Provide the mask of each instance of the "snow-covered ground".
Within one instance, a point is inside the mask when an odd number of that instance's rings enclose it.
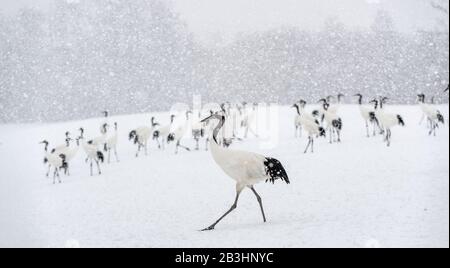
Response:
[[[406,128],[394,128],[392,146],[387,148],[380,137],[366,139],[364,126],[356,106],[348,105],[340,109],[344,122],[343,143],[330,145],[323,138],[316,142],[315,154],[303,154],[306,138],[294,139],[293,120],[294,110],[286,107],[280,108],[279,143],[276,147],[263,149],[255,138],[233,144],[237,148],[260,152],[278,159],[283,163],[290,177],[291,185],[278,181],[273,185],[264,183],[256,186],[262,197],[268,219],[268,223],[263,223],[257,203],[251,191],[244,191],[236,210],[221,222],[214,231],[199,233],[229,208],[234,198],[234,183],[214,163],[208,152],[202,151],[173,153],[173,145],[161,152],[152,142],[149,157],[134,158],[135,147],[126,139],[129,130],[150,121],[150,115],[136,115],[113,117],[109,120],[119,122],[119,163],[103,164],[103,175],[91,177],[81,151],[72,164],[70,177],[62,176],[63,183],[55,185],[44,176],[46,168],[43,164],[43,147],[37,143],[44,138],[61,144],[64,131],[69,130],[74,134],[81,125],[87,129],[86,137],[97,135],[101,119],[42,125],[0,125],[0,247],[10,246],[55,247],[73,246],[90,247],[377,247],[449,247],[449,125],[439,129],[437,137],[429,137],[424,125],[419,125],[421,113],[417,106],[395,106],[388,109],[401,113],[406,120]],[[442,106],[442,110],[448,121],[448,106]],[[157,114],[157,118],[168,120],[168,114]]]

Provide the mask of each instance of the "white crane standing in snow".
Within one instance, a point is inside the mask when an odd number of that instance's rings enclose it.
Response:
[[[53,167],[54,167],[53,184],[57,183],[56,182],[56,177],[58,178],[58,182],[61,183],[61,179],[59,173],[59,169],[64,169],[66,174],[67,173],[68,165],[65,154],[59,154],[49,153],[47,152],[45,157],[44,160],[44,164],[48,164]]]
[[[436,130],[439,126],[439,122],[440,123],[444,124],[445,122],[444,117],[441,112],[431,105],[427,105],[425,102],[425,94],[418,94],[418,101],[423,113],[423,115],[427,118],[429,130],[429,135],[434,134],[432,135],[436,136]]]
[[[137,149],[135,156],[138,157],[142,147],[143,149],[144,147],[144,152],[147,157],[148,153],[148,141],[150,138],[152,134],[152,129],[146,126],[142,126],[137,128],[130,131],[129,136],[129,140],[133,142],[134,144],[138,146]]]
[[[225,116],[216,114],[214,114],[201,121],[206,122],[212,120],[218,120],[218,122],[212,133],[212,140],[210,143],[212,157],[222,170],[229,176],[236,181],[236,197],[234,202],[230,209],[214,223],[202,231],[213,230],[220,221],[235,209],[236,209],[239,197],[243,189],[248,188],[252,190],[256,197],[259,204],[264,222],[266,222],[266,219],[261,198],[255,190],[254,185],[263,181],[269,181],[273,183],[275,180],[279,179],[289,184],[290,182],[287,174],[281,163],[276,159],[249,152],[233,150],[219,146],[217,139],[219,132],[225,123]]]
[[[245,102],[242,103],[243,109],[243,114],[241,122],[241,126],[244,130],[244,138],[248,137],[249,130],[250,131],[255,135],[253,136],[258,137],[258,134],[253,131],[253,126],[257,118],[257,110],[258,104],[253,102],[252,107],[248,107],[248,104]]]
[[[199,118],[201,117],[201,112],[198,113],[198,118],[193,119],[192,125],[191,130],[192,128],[192,136],[196,143],[195,150],[197,150],[197,152],[200,148],[199,144],[201,137],[202,139],[205,135],[205,132],[204,123],[200,122]]]
[[[154,116],[152,116],[151,119],[151,129],[153,130],[152,137],[153,140],[156,140],[157,145],[158,149],[161,149],[161,144],[159,140],[159,132],[158,130],[160,125],[156,120]]]
[[[114,133],[106,140],[104,148],[105,151],[108,152],[108,163],[110,163],[110,159],[111,151],[113,151],[117,162],[119,162],[119,160],[117,152],[118,132],[118,126],[117,122],[114,122]]]
[[[325,99],[320,99],[322,100],[318,101],[323,103],[322,107],[322,111],[321,111],[323,119],[326,121],[328,130],[330,135],[330,139],[329,142],[333,144],[333,141],[341,142],[341,133],[343,125],[342,119],[335,113],[333,112],[328,111],[329,107],[329,102]],[[337,137],[333,137],[336,132]]]
[[[297,113],[294,119],[294,123],[295,131],[294,137],[302,137],[302,129],[301,118],[300,118],[303,113],[304,109],[306,105],[306,101],[302,100],[300,100],[300,101],[292,106],[293,107],[297,109]]]
[[[308,142],[306,147],[304,153],[307,153],[308,149],[311,148],[311,153],[315,152],[314,151],[314,138],[315,136],[319,137],[321,136],[325,137],[326,136],[326,132],[324,128],[320,126],[320,125],[317,119],[316,119],[311,115],[306,114],[301,112],[299,107],[297,103],[292,106],[297,109],[297,117],[300,123],[308,134]]]
[[[65,160],[67,163],[67,167],[65,171],[65,174],[69,176],[70,176],[70,163],[75,157],[78,153],[80,146],[80,138],[76,138],[76,146],[72,147],[64,154],[65,156]]]
[[[46,156],[48,154],[48,150],[49,142],[47,140],[44,140],[39,143],[40,144],[44,144],[44,152]],[[48,177],[51,170],[51,164],[49,164],[48,167],[46,174],[46,177]],[[46,163],[45,160],[44,163]]]
[[[389,148],[390,144],[391,146],[391,138],[392,134],[391,129],[396,126],[398,125],[402,126],[406,126],[402,116],[398,114],[394,114],[388,113],[384,111],[384,104],[388,99],[387,97],[383,97],[379,101],[375,99],[370,102],[374,102],[376,107],[378,103],[379,105],[379,109],[376,109],[375,112],[376,116],[379,121],[385,132],[385,136],[384,140]]]
[[[181,141],[186,134],[188,130],[190,122],[189,117],[189,115],[193,112],[191,111],[186,111],[185,115],[186,117],[179,122],[178,123],[174,128],[170,130],[170,132],[167,137],[167,142],[168,144],[173,141],[175,141],[176,142],[175,147],[175,154],[179,153],[178,152],[178,148],[180,147],[186,150],[186,151],[190,151],[190,148],[181,144]]]
[[[93,162],[96,162],[98,172],[99,176],[101,174],[100,163],[100,162],[103,163],[104,161],[104,154],[98,149],[98,145],[94,144],[92,140],[86,142],[84,139],[84,129],[80,127],[80,135],[79,140],[83,141],[82,142],[82,147],[86,154],[87,155],[86,162],[90,161],[90,175],[93,176]]]
[[[158,140],[158,144],[161,144],[161,147],[159,148],[164,149],[165,147],[165,143],[167,142],[167,138],[170,133],[172,126],[174,123],[175,115],[171,115],[170,118],[170,123],[164,126],[158,128],[156,125],[155,128],[153,132],[153,139],[154,139]],[[161,139],[161,143],[159,143],[159,139]]]
[[[65,143],[61,145],[55,147],[49,151],[48,149],[49,145],[49,143],[47,140],[43,140],[40,144],[44,144],[44,151],[46,155],[48,154],[61,155],[61,154],[65,155],[69,154],[72,149],[70,143],[71,139],[69,135],[71,134],[67,131],[65,134]],[[51,167],[54,166],[50,161],[46,161],[48,162],[48,169],[46,175],[46,177],[48,177],[51,170]],[[64,172],[67,173],[67,172],[68,171]]]
[[[358,93],[353,96],[358,97],[358,100],[359,108],[361,116],[365,122],[366,129],[366,133],[367,137],[370,137],[369,130],[369,124],[370,122],[373,126],[373,136],[377,135],[376,134],[376,127],[378,126],[379,129],[379,124],[378,120],[375,115],[375,109],[371,107],[364,106],[362,103],[363,97],[363,95]]]

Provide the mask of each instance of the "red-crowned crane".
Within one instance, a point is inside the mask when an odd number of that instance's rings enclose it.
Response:
[[[221,129],[225,123],[225,116],[217,114],[213,114],[201,122],[207,122],[211,120],[218,120],[218,122],[212,133],[212,138],[210,142],[211,153],[214,160],[227,175],[236,181],[236,195],[234,203],[229,210],[210,226],[201,231],[213,230],[220,221],[235,209],[236,209],[239,197],[243,189],[248,188],[252,190],[256,197],[259,204],[264,222],[266,222],[266,219],[261,198],[254,188],[254,185],[263,181],[269,181],[273,183],[278,179],[282,180],[289,184],[290,182],[287,174],[281,163],[276,159],[253,153],[244,151],[233,150],[222,147],[218,143],[217,137]]]

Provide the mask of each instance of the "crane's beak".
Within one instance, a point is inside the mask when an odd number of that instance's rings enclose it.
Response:
[[[209,116],[206,118],[200,121],[202,123],[208,122],[214,115],[214,114],[210,116]]]

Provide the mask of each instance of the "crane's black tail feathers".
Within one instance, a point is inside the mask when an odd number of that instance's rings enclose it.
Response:
[[[97,151],[97,156],[98,160],[102,161],[100,162],[103,163],[104,161],[104,155],[101,151]]]
[[[335,129],[340,130],[342,130],[343,122],[342,124],[342,119],[340,118],[332,121],[332,125]]]
[[[438,110],[437,115],[438,122],[442,122],[440,123],[445,124],[444,116],[442,115],[440,111],[439,112]]]
[[[153,138],[154,140],[159,138],[160,135],[160,131],[159,130],[155,130],[153,133]]]
[[[175,141],[175,134],[174,133],[170,133],[167,138],[167,141],[168,143],[172,141]]]
[[[375,112],[369,112],[369,121],[372,123],[376,121],[377,121],[376,115]]]
[[[401,126],[405,126],[405,123],[402,117],[403,116],[397,115],[399,125]]]
[[[326,137],[326,131],[323,127],[319,127],[319,136]]]
[[[284,168],[281,163],[277,159],[271,158],[266,158],[266,160],[264,163],[266,171],[266,173],[270,178],[266,180],[266,182],[270,181],[270,182],[274,183],[276,179],[280,179],[288,184],[290,183],[288,176]]]

